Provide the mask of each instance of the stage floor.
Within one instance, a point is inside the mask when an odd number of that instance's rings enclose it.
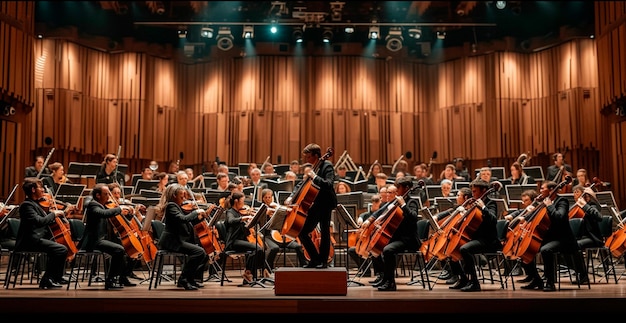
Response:
[[[408,284],[411,280],[409,276],[397,278],[397,291],[389,292],[378,291],[368,283],[371,277],[356,278],[365,286],[349,283],[346,296],[276,296],[271,281],[263,285],[237,286],[243,282],[239,270],[227,270],[227,276],[231,281],[221,286],[219,280],[213,278],[205,280],[204,287],[193,292],[176,287],[174,282],[165,281],[155,289],[149,290],[147,281],[132,287],[109,291],[103,289],[103,283],[95,283],[88,288],[86,281],[77,288],[45,290],[39,290],[37,284],[28,282],[0,291],[0,313],[33,316],[56,314],[85,313],[108,315],[123,314],[134,317],[148,315],[160,317],[172,315],[195,315],[199,316],[239,314],[271,318],[313,314],[328,315],[337,318],[344,316],[368,318],[380,315],[422,314],[426,317],[437,317],[442,314],[453,315],[467,314],[478,317],[487,313],[520,314],[543,312],[568,314],[587,313],[622,313],[626,298],[626,280],[612,281],[592,282],[590,287],[573,285],[567,276],[562,277],[561,291],[549,292],[520,289],[521,283],[516,282],[514,291],[509,281],[507,288],[502,289],[499,283],[482,283],[480,292],[464,292],[449,289],[445,282],[437,279],[437,272],[430,273],[432,290],[419,284]],[[137,271],[138,276],[147,275],[145,271]],[[349,279],[354,278],[354,270],[350,270]],[[519,280],[525,276],[513,276]]]

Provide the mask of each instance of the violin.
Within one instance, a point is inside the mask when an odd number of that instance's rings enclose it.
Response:
[[[576,203],[569,209],[568,215],[569,219],[578,218],[584,218],[585,214],[584,210]],[[595,189],[593,188],[597,186],[595,185],[601,186],[604,184],[596,177],[593,178],[593,183],[589,184],[588,188]],[[578,198],[582,198],[585,196],[590,195],[586,192],[585,192]],[[600,204],[599,202],[598,205]]]

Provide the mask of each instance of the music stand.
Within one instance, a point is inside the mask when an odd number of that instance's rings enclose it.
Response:
[[[363,208],[364,202],[364,198],[363,193],[362,191],[358,191],[356,192],[352,192],[340,194],[336,194],[338,204],[349,205],[355,205],[359,208]]]
[[[211,189],[207,189],[205,193],[204,192],[205,199],[207,203],[211,203],[219,205],[220,204],[219,202],[222,197],[226,197],[230,196],[231,192],[227,190],[228,191],[223,191]]]
[[[522,193],[527,190],[537,190],[537,186],[534,184],[525,185],[511,184],[513,185],[508,185],[504,186],[506,194],[506,200],[507,200],[509,204],[514,203],[522,203],[521,196]]]
[[[435,197],[433,206],[437,205],[436,213],[437,212],[441,212],[449,209],[455,206],[456,204],[456,199],[451,197]]]
[[[133,194],[139,194],[139,192],[143,189],[150,190],[154,190],[154,188],[158,187],[159,181],[160,180],[152,180],[138,179],[134,186]]]
[[[347,235],[350,229],[348,228],[358,229],[360,226],[355,222],[353,218],[346,209],[343,204],[338,204],[336,210],[339,215],[337,218],[340,231],[343,232]],[[364,286],[364,284],[354,279],[349,279],[347,282],[347,286],[349,286],[353,283],[359,286]],[[346,266],[346,270],[349,274],[349,256],[347,251],[348,247],[346,246],[345,258]],[[360,272],[366,272],[362,271],[360,267],[355,276],[356,279]],[[361,267],[365,265],[369,266],[369,262],[364,261]],[[347,228],[341,231],[342,226],[343,227]]]
[[[367,180],[353,181],[346,179],[339,179],[339,181],[348,184],[352,192],[356,192],[359,191],[363,192],[367,192],[368,188],[368,185]]]
[[[533,178],[537,182],[546,180],[545,179],[543,169],[539,166],[526,166],[528,167],[523,167],[523,169],[524,173]]]
[[[81,177],[96,178],[98,173],[100,170],[102,166],[102,164],[94,163],[86,163],[83,168],[82,170]]]
[[[147,198],[160,198],[162,195],[162,193],[158,192],[159,191],[145,189],[141,189],[138,194],[142,197]]]
[[[282,232],[282,228],[285,220],[288,213],[288,208],[284,206],[279,206],[274,213],[267,222],[262,229],[265,230],[276,230],[277,232],[281,232],[282,240],[286,241],[285,236]],[[283,242],[283,265],[286,266],[286,246],[289,244],[286,242]]]
[[[69,178],[81,178],[85,168],[86,164],[77,162],[70,162],[68,166],[68,168],[66,172],[66,176]]]
[[[262,204],[256,212],[253,217],[246,226],[247,229],[251,229],[257,227],[255,230],[255,249],[258,250],[259,246],[258,238],[259,230],[263,230],[267,225],[268,222],[266,213],[267,209],[267,205]],[[266,282],[270,282],[273,283],[274,281],[270,278],[265,277],[259,280],[257,278],[257,264],[258,260],[256,258],[265,254],[265,250],[263,250],[263,254],[259,255],[255,250],[254,256],[255,258],[253,262],[254,268],[253,267],[254,276],[253,281],[248,284],[252,287],[258,285],[262,287],[267,287],[263,284]],[[262,226],[256,226],[263,221],[267,222]],[[265,242],[262,248],[265,248]]]
[[[55,198],[63,202],[72,204],[76,205],[86,186],[87,185],[81,184],[72,184],[64,183],[59,186],[56,193]]]

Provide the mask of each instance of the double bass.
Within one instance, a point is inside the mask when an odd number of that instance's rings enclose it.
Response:
[[[476,206],[478,206],[478,200],[484,201],[491,193],[499,191],[503,185],[499,182],[495,181],[490,184],[490,188],[485,191],[478,199],[471,198],[469,204],[469,208],[455,220],[450,228],[446,237],[447,241],[446,248],[443,253],[454,261],[459,261],[462,257],[459,250],[460,247],[471,240],[474,234],[483,222],[483,217],[482,210]]]
[[[313,183],[313,179],[307,176],[298,188],[292,195],[294,203],[290,204],[291,211],[286,216],[280,233],[285,236],[296,237],[298,236],[304,225],[308,212],[319,192],[319,188]],[[324,155],[320,157],[313,167],[313,171],[317,173],[324,162],[332,156],[334,151],[333,148],[329,147]]]
[[[541,246],[545,234],[549,228],[551,222],[547,213],[547,208],[544,202],[545,198],[554,199],[559,191],[572,182],[572,176],[567,176],[564,180],[557,185],[554,189],[549,192],[547,196],[542,194],[536,200],[540,201],[535,209],[524,217],[525,222],[518,224],[511,236],[507,235],[507,240],[504,245],[507,249],[508,258],[512,260],[520,259],[526,264],[531,263],[534,259]],[[511,245],[508,249],[509,242]],[[512,241],[507,241],[512,238]]]

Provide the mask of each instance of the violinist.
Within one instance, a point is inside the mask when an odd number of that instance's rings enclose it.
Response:
[[[68,283],[63,277],[68,251],[67,247],[53,240],[49,225],[55,222],[55,217],[62,216],[63,211],[52,211],[46,214],[40,203],[44,196],[44,188],[42,182],[35,177],[26,177],[22,185],[22,188],[25,194],[26,198],[19,206],[20,223],[16,239],[15,247],[15,251],[42,251],[47,253],[47,261],[45,265],[45,272],[40,280],[39,289],[59,288]]]
[[[375,185],[377,176],[379,173],[383,173],[383,169],[381,164],[380,163],[376,161],[371,166],[371,171],[369,172],[367,180],[369,185]],[[377,193],[378,191],[374,192]]]
[[[320,146],[314,143],[309,143],[302,151],[303,160],[307,163],[314,165],[320,162],[317,172],[311,168],[304,171],[306,181],[300,182],[291,195],[285,200],[284,204],[289,206],[296,193],[300,191],[300,187],[310,179],[312,184],[316,185],[319,189],[304,221],[303,227],[298,235],[300,242],[306,250],[310,258],[310,262],[304,267],[322,269],[327,268],[331,245],[331,216],[332,212],[337,206],[337,198],[334,189],[334,184],[335,174],[333,165],[330,161],[322,159],[322,154]],[[309,234],[319,225],[321,239],[319,245],[319,252]]]
[[[254,187],[253,194],[253,199],[258,201],[262,191],[263,190],[269,187],[268,186],[266,182],[262,182],[261,176],[262,177],[261,171],[259,168],[255,168],[250,170],[250,187]]]
[[[544,264],[545,285],[539,274],[534,260],[530,262],[528,266],[524,266],[527,275],[533,277],[529,285],[522,286],[523,289],[539,289],[547,292],[556,291],[555,283],[556,273],[554,255],[555,252],[568,253],[573,253],[578,252],[579,248],[575,237],[570,226],[568,213],[569,209],[569,203],[566,198],[558,195],[554,201],[550,199],[550,192],[556,188],[558,184],[552,181],[546,181],[542,183],[540,191],[541,196],[549,196],[543,199],[543,202],[546,207],[547,215],[550,220],[550,224],[543,238],[539,251]],[[575,262],[574,267],[578,274],[579,281],[584,281],[587,276],[586,269],[579,257],[574,257]]]
[[[413,188],[413,183],[411,179],[407,177],[396,178],[395,185],[388,187],[388,192],[391,187],[395,190],[395,198],[385,204],[371,216],[377,219],[381,216],[385,216],[389,206],[393,203],[397,203],[402,212],[402,219],[393,233],[389,241],[384,247],[380,256],[373,258],[383,262],[383,274],[379,282],[372,285],[380,291],[395,291],[397,288],[395,280],[395,276],[397,264],[397,254],[406,250],[415,251],[419,250],[421,244],[417,234],[418,211],[411,208],[408,203],[409,201],[407,194],[407,201],[402,197]]]
[[[303,247],[295,240],[288,241],[284,238],[284,242],[280,243],[272,239],[265,239],[264,244],[269,251],[267,252],[266,259],[271,271],[273,271],[276,257],[281,248],[289,249],[295,252],[298,260],[299,266],[303,266],[307,261],[303,251]],[[273,216],[277,209],[281,206],[274,202],[274,192],[270,189],[267,188],[262,190],[261,195],[262,202],[267,206],[267,213],[268,217]],[[272,230],[268,228],[264,233],[263,231],[264,236],[272,236]]]
[[[39,155],[35,157],[35,161],[34,165],[26,167],[25,170],[25,178],[28,177],[37,177],[40,171],[41,171],[42,175],[47,175],[51,174],[48,168],[44,168],[45,160],[44,156]]]
[[[225,250],[230,250],[238,252],[253,251],[251,255],[246,258],[245,271],[242,275],[244,285],[251,284],[256,276],[255,269],[263,268],[265,259],[263,247],[257,243],[253,243],[248,240],[248,237],[251,233],[247,225],[252,219],[254,215],[249,215],[245,203],[245,198],[242,192],[236,190],[231,193],[227,203],[229,207],[226,213],[226,219],[224,223],[227,231],[226,237]]]
[[[166,188],[169,184],[169,178],[166,172],[159,172],[154,175],[154,179],[159,181],[157,185],[154,189],[155,190],[163,194],[165,192]]]
[[[203,209],[197,208],[190,212],[186,212],[181,208],[188,197],[187,193],[188,189],[181,185],[175,183],[168,186],[161,198],[158,208],[164,210],[164,217],[165,229],[158,242],[159,249],[178,252],[186,254],[187,258],[176,286],[182,287],[186,290],[196,290],[204,286],[195,281],[195,277],[201,276],[209,257],[203,247],[195,243],[195,234],[193,226],[206,218],[207,214]]]
[[[127,265],[126,259],[127,255],[125,248],[119,243],[107,239],[108,230],[107,229],[108,223],[107,219],[116,216],[120,214],[125,216],[132,212],[132,208],[126,205],[118,205],[111,200],[111,192],[108,186],[103,183],[98,183],[93,188],[91,194],[93,199],[89,202],[85,208],[85,231],[81,240],[78,245],[78,249],[88,251],[99,250],[106,254],[110,255],[109,269],[105,278],[105,290],[110,290],[121,289],[125,286],[136,286],[136,284],[130,282],[124,274],[124,271]]]
[[[575,185],[580,185],[584,187],[590,186],[591,185],[591,181],[590,180],[586,169],[581,168],[579,169],[578,169],[576,173],[576,177],[573,182],[572,185],[577,186]]]
[[[301,179],[303,175],[301,171],[301,166],[299,160],[292,160],[290,163],[290,171],[291,171],[296,175],[297,179]]]
[[[103,161],[100,169],[96,175],[96,183],[103,183],[107,184],[115,182],[121,185],[125,184],[124,174],[120,172],[117,172],[119,160],[117,156],[113,154],[107,154]]]
[[[475,259],[475,255],[486,252],[494,252],[502,247],[497,235],[496,222],[497,224],[497,207],[496,202],[490,199],[489,196],[483,196],[491,184],[480,178],[470,182],[470,187],[473,199],[475,199],[475,207],[481,211],[482,215],[482,220],[479,226],[472,235],[471,240],[458,247],[462,258],[462,265],[463,273],[457,283],[449,288],[454,289],[459,289],[466,292],[479,291],[481,290],[476,271]],[[461,212],[467,212],[470,210],[461,210]]]

